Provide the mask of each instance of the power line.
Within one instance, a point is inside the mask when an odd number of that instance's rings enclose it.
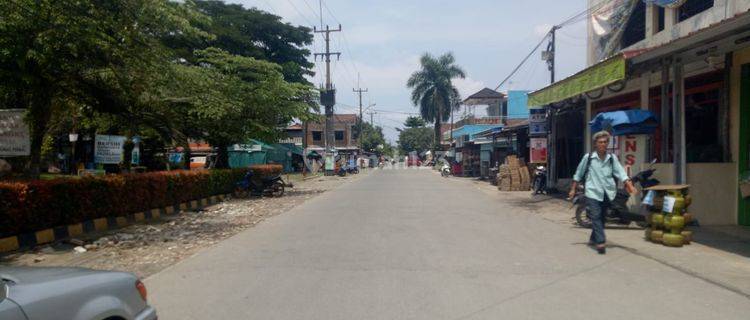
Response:
[[[595,13],[613,0],[605,0],[579,13],[572,16],[560,23],[552,27],[552,28],[531,51],[495,89],[496,91],[511,78],[528,60],[541,46],[556,30],[568,25],[579,22],[582,17],[587,17]]]
[[[547,39],[550,35],[550,33],[546,34],[541,40],[523,60],[514,69],[495,89],[495,91],[496,91],[511,78],[530,57],[536,52]]]
[[[306,15],[303,14],[291,0],[287,0],[287,1],[293,8],[304,20],[308,22],[310,26],[315,26],[315,23],[311,22],[312,21],[308,19]]]
[[[351,63],[354,69],[357,73],[359,73],[359,69],[357,68],[356,63],[350,62],[355,60],[351,50],[349,47],[348,41],[345,34],[344,35],[343,31],[341,35],[344,43],[344,49],[351,58],[352,60],[348,62]],[[339,24],[341,24],[341,21],[334,15],[332,11],[327,5],[324,1],[320,0],[322,5],[333,19]]]

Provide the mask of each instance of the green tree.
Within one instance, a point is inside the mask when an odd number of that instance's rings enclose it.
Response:
[[[26,109],[26,119],[31,131],[31,155],[28,168],[33,176],[38,175],[42,144],[51,119],[56,115],[66,115],[77,107],[87,106],[97,111],[119,114],[127,114],[139,119],[137,111],[147,109],[152,92],[150,84],[157,75],[163,75],[168,55],[160,39],[168,35],[177,34],[198,38],[210,38],[208,34],[192,26],[191,2],[176,3],[165,0],[108,0],[98,1],[0,0],[0,100],[0,105]]]
[[[442,121],[447,119],[450,115],[451,110],[456,110],[459,106],[460,96],[458,91],[452,83],[452,78],[465,78],[465,73],[460,67],[455,64],[455,58],[451,53],[447,53],[437,58],[435,58],[427,52],[420,58],[421,69],[413,73],[407,81],[407,87],[412,89],[411,99],[414,105],[419,107],[421,117],[426,121],[434,123],[434,146],[439,147],[439,141]]]
[[[197,60],[193,53],[197,49],[206,49],[210,47],[220,48],[234,55],[249,57],[276,63],[282,67],[282,72],[286,81],[300,83],[309,83],[304,77],[313,75],[314,64],[307,59],[311,52],[305,47],[312,44],[313,38],[312,29],[302,26],[296,26],[283,22],[280,17],[254,8],[247,9],[239,4],[228,4],[221,1],[196,1],[195,5],[200,12],[211,18],[210,22],[202,23],[201,28],[215,37],[207,41],[200,39],[182,37],[178,35],[167,39],[168,45],[176,50],[180,56],[192,62]]]
[[[372,152],[380,155],[383,151],[378,146],[384,146],[386,143],[384,135],[381,127],[377,126],[373,127],[370,123],[363,122],[363,132],[361,136],[361,141],[362,149],[368,152]]]
[[[405,121],[404,126],[408,128],[415,128],[424,127],[427,125],[426,124],[425,120],[420,117],[410,116]]]
[[[277,64],[248,57],[233,55],[216,47],[196,51],[197,65],[176,65],[177,76],[166,100],[172,103],[185,117],[190,125],[197,125],[200,129],[200,137],[218,149],[216,168],[228,167],[227,147],[233,144],[244,142],[251,138],[274,140],[281,135],[281,129],[293,119],[311,120],[313,116],[308,110],[313,93],[312,86],[284,81],[281,67]]]
[[[432,128],[428,127],[419,127],[417,128],[407,128],[400,131],[398,143],[401,151],[406,154],[413,151],[420,154],[432,148],[433,147],[434,133]]]

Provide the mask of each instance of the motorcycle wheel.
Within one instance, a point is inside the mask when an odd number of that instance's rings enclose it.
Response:
[[[249,197],[249,191],[245,189],[240,187],[236,187],[233,193],[233,195],[237,198],[244,199]]]
[[[578,206],[576,210],[575,218],[578,225],[585,228],[590,228],[592,227],[592,223],[588,216],[587,215],[586,208],[582,206]]]
[[[272,188],[271,195],[274,197],[282,197],[285,191],[285,187],[283,182],[281,181],[275,181],[271,188]]]

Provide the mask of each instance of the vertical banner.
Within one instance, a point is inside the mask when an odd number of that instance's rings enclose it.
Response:
[[[96,135],[95,142],[95,148],[94,152],[95,156],[95,162],[101,164],[118,164],[122,161],[123,157],[124,143],[126,138],[124,136],[104,135]]]
[[[0,111],[0,157],[21,156],[26,156],[30,155],[30,137],[29,128],[23,120],[24,109],[5,109]]]
[[[547,137],[543,138],[530,138],[530,163],[547,163]]]
[[[136,145],[133,149],[131,153],[131,164],[138,165],[140,164],[140,150],[139,145]]]

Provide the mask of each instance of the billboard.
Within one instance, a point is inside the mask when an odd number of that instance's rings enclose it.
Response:
[[[118,164],[122,161],[123,157],[124,143],[126,139],[124,136],[106,135],[96,135],[95,142],[95,148],[94,152],[95,156],[95,162],[102,164]]]
[[[26,156],[30,155],[30,137],[29,128],[23,120],[24,109],[4,109],[0,111],[0,157],[21,156]]]

